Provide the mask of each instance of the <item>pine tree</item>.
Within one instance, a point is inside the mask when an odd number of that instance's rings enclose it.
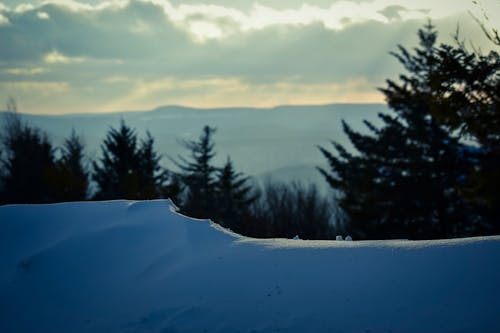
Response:
[[[249,183],[250,179],[234,169],[231,159],[228,157],[227,161],[223,168],[218,171],[216,183],[216,198],[217,220],[222,225],[231,229],[236,232],[244,231],[243,220],[249,213],[250,206],[258,197],[252,187]]]
[[[93,162],[93,166],[94,172],[91,178],[96,182],[98,189],[95,198],[100,200],[117,199],[141,199],[140,187],[138,171],[140,167],[140,162],[139,151],[137,147],[137,136],[134,130],[126,125],[122,119],[119,129],[111,128],[101,146],[102,156],[99,162]]]
[[[436,32],[430,23],[419,31],[420,45],[412,54],[400,45],[398,53],[392,53],[403,65],[409,74],[400,76],[401,84],[388,79],[386,88],[381,89],[395,114],[379,114],[384,126],[379,128],[368,122],[364,122],[371,134],[365,135],[356,132],[344,122],[343,129],[358,153],[350,153],[341,144],[333,143],[337,153],[333,154],[320,146],[321,151],[329,163],[331,170],[319,169],[329,184],[343,194],[339,204],[349,217],[348,232],[359,238],[433,238],[468,235],[477,231],[477,222],[467,204],[460,198],[457,188],[459,183],[467,175],[468,161],[459,153],[465,150],[458,139],[441,127],[431,112],[435,107],[439,98],[432,87],[431,76],[437,69],[435,54]]]
[[[163,198],[169,198],[175,201],[181,189],[175,179],[171,179],[169,172],[162,167],[160,163],[162,156],[157,153],[154,147],[154,139],[150,132],[147,132],[146,138],[141,141],[141,146],[138,152],[139,158],[139,167],[140,191],[139,196],[146,199]]]
[[[174,199],[180,190],[178,184],[160,164],[161,157],[154,148],[154,137],[148,132],[145,138],[140,143],[134,130],[121,121],[119,129],[111,128],[101,146],[102,154],[101,161],[93,163],[94,171],[92,177],[99,187],[95,199],[114,199],[123,198],[141,200],[168,197]]]
[[[7,106],[8,111],[5,115],[5,119],[4,134],[2,139],[5,152],[2,161],[4,171],[1,174],[3,187],[0,201],[4,203],[46,203],[55,201],[53,190],[50,184],[50,174],[54,168],[54,149],[46,134],[42,133],[38,128],[23,123],[20,117],[17,113],[17,107],[12,99]]]
[[[55,195],[57,201],[81,201],[87,199],[87,194],[89,182],[89,175],[84,164],[84,145],[81,138],[73,130],[69,138],[66,139],[61,150],[61,157],[56,161],[54,170],[50,174],[50,183]]]
[[[458,32],[456,38],[456,46],[442,45],[436,50],[436,63],[438,68],[431,76],[432,86],[439,98],[436,107],[430,110],[434,117],[450,131],[458,132],[462,138],[474,142],[478,148],[464,151],[468,158],[476,161],[471,169],[466,183],[461,188],[461,193],[465,198],[479,207],[482,215],[486,217],[489,222],[490,232],[496,233],[500,232],[499,218],[500,214],[500,69],[500,55],[495,51],[484,54],[475,51],[471,52],[459,41]],[[488,36],[496,46],[500,46],[497,31],[492,30]],[[484,32],[489,31],[482,25]]]
[[[190,159],[179,156],[180,162],[172,161],[181,169],[177,175],[185,190],[182,207],[184,212],[190,216],[200,218],[209,218],[214,216],[215,210],[214,206],[215,202],[215,196],[216,176],[217,168],[210,164],[215,155],[214,148],[214,143],[212,137],[217,129],[207,126],[205,126],[201,135],[197,141],[192,140],[183,142],[184,147],[190,150]]]

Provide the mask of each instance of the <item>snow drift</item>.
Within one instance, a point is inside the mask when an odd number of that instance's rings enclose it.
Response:
[[[500,332],[500,237],[493,237],[438,241],[387,241],[367,242],[280,240],[256,240],[238,236],[210,222],[191,219],[176,213],[170,200],[144,202],[117,201],[0,207],[0,332],[323,332]]]

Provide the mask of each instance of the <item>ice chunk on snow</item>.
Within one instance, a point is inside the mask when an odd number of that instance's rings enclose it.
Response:
[[[337,235],[336,237],[336,241],[342,241],[343,239],[344,238],[340,235]]]
[[[293,240],[300,240],[300,237],[297,235],[293,237]]]
[[[352,241],[352,237],[349,235],[344,239],[347,241]]]

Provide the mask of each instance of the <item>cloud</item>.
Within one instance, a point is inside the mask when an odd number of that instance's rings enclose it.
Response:
[[[383,23],[388,23],[393,20],[440,19],[466,12],[472,6],[469,0],[456,0],[453,4],[431,0],[422,0],[417,2],[409,0],[335,1],[287,1],[285,6],[285,1],[262,1],[258,2],[246,1],[247,6],[238,6],[235,1],[211,1],[211,4],[203,4],[193,1],[183,2],[160,0],[144,0],[144,2],[153,4],[162,8],[169,20],[192,36],[195,41],[202,43],[212,39],[220,39],[235,34],[247,31],[260,30],[275,26],[286,26],[320,24],[331,30],[342,30],[356,24],[372,21]],[[226,31],[227,22],[231,22],[232,29]],[[487,0],[488,4],[495,0]]]
[[[10,23],[9,19],[1,13],[0,14],[0,26],[9,25]]]
[[[84,111],[84,107],[89,107],[89,105],[82,102],[77,97],[76,99],[69,83],[64,81],[42,81],[24,80],[26,81],[6,82],[0,82],[1,98],[5,99],[9,97],[14,97],[21,112],[34,113],[43,113],[47,114]]]
[[[95,11],[100,11],[110,9],[116,10],[124,7],[128,5],[129,1],[127,0],[119,0],[99,1],[95,4],[86,3],[73,0],[47,0],[42,2],[41,6],[50,5],[54,5],[66,8],[74,12]]]
[[[55,95],[69,92],[70,88],[69,83],[65,82],[50,82],[28,81],[19,81],[15,82],[0,82],[0,87],[2,91],[10,92],[13,97],[19,94],[32,93],[39,94],[45,96],[53,96]]]
[[[441,18],[445,14],[440,10],[425,12],[425,6],[429,4],[429,0],[420,1],[417,6],[412,1],[380,0],[356,2],[352,1],[334,1],[328,4],[322,1],[318,4],[296,3],[286,8],[249,1],[251,5],[244,9],[236,7],[234,3],[224,2],[220,4],[188,3],[182,3],[176,4],[166,0],[115,0],[100,2],[94,5],[71,0],[51,0],[43,2],[38,8],[55,7],[75,13],[98,16],[102,13],[107,14],[114,12],[126,11],[130,8],[134,8],[151,6],[163,14],[164,18],[179,29],[190,35],[193,41],[203,43],[209,40],[219,40],[235,34],[247,31],[260,30],[275,26],[322,24],[328,29],[335,30],[345,29],[354,24],[372,21],[387,23],[392,19],[405,20],[430,17],[435,18]],[[146,26],[143,21],[138,20],[129,30],[133,32],[144,32]],[[14,10],[18,13],[35,10],[34,6],[30,4],[21,4]],[[463,9],[463,3],[468,2],[463,0],[455,2],[454,7]],[[48,11],[43,11],[48,15]]]
[[[390,20],[399,20],[402,18],[400,13],[408,10],[404,7],[397,5],[392,5],[378,11],[379,13],[383,15]]]
[[[108,84],[127,83],[131,82],[132,81],[129,77],[122,75],[123,76],[117,75],[115,76],[110,76],[102,79],[103,82]]]
[[[131,25],[130,30],[132,33],[140,34],[144,34],[152,32],[153,29],[148,23],[141,19],[137,19],[134,23],[135,24]]]
[[[421,3],[405,6],[393,4],[396,0],[378,0],[365,2],[335,1],[327,6],[303,4],[295,8],[281,9],[255,3],[246,11],[229,5],[187,4],[182,3],[175,5],[166,0],[118,1],[108,1],[93,5],[66,0],[46,2],[30,11],[15,14],[11,11],[6,14],[4,21],[12,23],[11,29],[0,30],[0,38],[3,42],[0,59],[16,61],[22,60],[29,61],[37,59],[56,49],[67,57],[114,58],[124,59],[131,58],[150,58],[152,54],[167,59],[185,51],[190,52],[198,48],[195,44],[204,44],[203,52],[217,51],[218,47],[213,44],[236,45],[238,40],[249,40],[259,32],[263,43],[270,39],[267,35],[272,34],[279,38],[278,43],[287,42],[285,38],[293,39],[287,31],[305,31],[313,27],[321,27],[326,37],[346,31],[355,30],[360,26],[388,25],[392,35],[396,32],[394,23],[402,23],[415,27],[414,20],[424,21],[427,17],[420,7]],[[463,1],[457,1],[454,7],[460,7]],[[377,39],[386,40],[386,36],[378,36]],[[190,54],[187,58],[197,58]]]
[[[48,110],[50,105],[70,111],[133,109],[140,109],[174,103],[197,106],[242,105],[308,104],[351,101],[356,102],[380,101],[382,97],[375,88],[383,85],[386,78],[396,78],[402,69],[398,62],[387,54],[399,44],[411,47],[417,44],[416,32],[430,15],[439,29],[441,40],[449,41],[459,21],[465,38],[473,40],[476,46],[488,49],[481,30],[466,11],[468,0],[457,0],[452,6],[433,0],[412,1],[408,0],[339,1],[333,0],[302,1],[296,0],[266,0],[242,2],[231,0],[212,0],[201,5],[198,1],[137,0],[100,2],[94,5],[61,0],[46,2],[19,10],[0,5],[0,12],[6,23],[0,26],[0,81],[4,88],[11,87],[13,96],[30,100],[27,106],[36,110],[42,106]],[[57,93],[57,101],[42,94],[51,86]],[[29,79],[39,85],[19,84]],[[34,89],[32,94],[27,93],[27,86]]]
[[[44,55],[43,60],[45,63],[52,64],[63,64],[80,63],[85,61],[85,57],[69,57],[64,55],[58,51],[54,50]]]
[[[25,3],[21,4],[19,4],[14,10],[14,12],[20,14],[25,12],[32,11],[35,7],[33,4]]]
[[[303,4],[296,8],[279,9],[255,3],[249,11],[245,12],[234,8],[216,5],[184,4],[174,7],[169,2],[160,0],[148,0],[157,5],[161,6],[168,17],[174,24],[193,36],[195,41],[204,42],[211,39],[220,39],[235,33],[248,31],[261,30],[275,26],[288,26],[320,24],[331,30],[341,30],[353,24],[370,21],[388,23],[388,18],[376,11],[385,8],[381,0],[374,3],[359,3],[343,1],[333,3],[328,8],[324,8],[307,4]],[[228,32],[225,27],[229,21],[233,29]]]
[[[238,78],[224,78],[180,79],[172,77],[151,81],[140,80],[133,82],[129,92],[122,97],[116,99],[104,106],[105,110],[115,110],[152,108],[164,104],[167,99],[169,104],[177,104],[195,107],[217,107],[244,106],[269,107],[286,104],[310,104],[347,103],[355,101],[363,103],[383,103],[383,96],[375,91],[370,83],[363,79],[351,80],[339,83],[327,83],[309,84],[289,82],[261,83],[245,82]]]
[[[10,68],[3,70],[3,72],[8,74],[15,75],[25,76],[42,74],[47,72],[47,69],[42,67],[35,67],[33,68]]]
[[[42,20],[46,20],[50,19],[50,17],[48,13],[42,11],[38,11],[40,12],[37,12],[37,17]]]

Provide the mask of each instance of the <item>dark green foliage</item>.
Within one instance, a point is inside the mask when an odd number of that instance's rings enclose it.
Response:
[[[182,207],[182,211],[190,216],[198,218],[212,218],[217,215],[214,208],[216,200],[216,180],[217,168],[212,165],[212,160],[215,155],[213,138],[212,137],[216,130],[210,126],[205,126],[201,135],[197,141],[192,140],[183,142],[184,147],[190,151],[190,156],[189,160],[183,157],[179,157],[180,163],[173,161],[180,169],[178,176],[184,187],[184,194]]]
[[[139,163],[139,159],[137,145],[137,136],[134,130],[126,125],[122,119],[119,129],[111,128],[101,146],[102,156],[99,162],[93,162],[93,166],[94,172],[92,176],[93,180],[97,183],[98,189],[94,199],[135,199],[139,198],[139,181],[138,177]]]
[[[442,123],[452,130],[458,130],[461,135],[475,140],[488,150],[500,149],[500,55],[492,50],[488,55],[483,55],[469,52],[464,46],[459,44],[458,48],[447,45],[442,45],[435,50],[434,59],[436,63],[436,71],[430,74],[430,79],[435,95],[439,96],[431,112]]]
[[[5,122],[2,140],[3,146],[5,151],[1,162],[3,170],[1,177],[2,189],[0,202],[5,203],[46,203],[54,201],[54,194],[53,189],[50,185],[50,175],[54,168],[54,150],[46,135],[36,128],[30,126],[22,122],[16,111],[15,104],[11,101],[8,107],[9,112],[5,114]]]
[[[335,142],[336,155],[323,148],[319,148],[330,164],[331,170],[320,169],[329,184],[343,194],[339,204],[349,217],[348,232],[354,234],[356,238],[406,238],[415,239],[451,237],[473,235],[480,232],[480,225],[469,206],[459,195],[458,188],[460,181],[465,179],[471,164],[462,152],[467,150],[460,142],[440,125],[432,113],[441,99],[433,87],[432,76],[438,68],[435,57],[436,32],[430,24],[419,32],[420,46],[411,53],[401,46],[395,55],[409,73],[400,77],[400,83],[388,79],[386,88],[381,89],[395,115],[379,115],[384,124],[380,129],[367,122],[366,124],[372,135],[361,135],[344,123],[344,130],[358,153],[351,153]]]
[[[161,156],[158,155],[154,149],[154,139],[148,131],[147,136],[142,142],[140,150],[138,152],[139,169],[138,170],[144,179],[143,185],[140,189],[140,195],[145,198],[149,199],[154,198],[159,196],[157,184],[161,184],[165,182],[167,175],[166,170],[162,169],[159,163]]]
[[[140,181],[139,196],[144,199],[165,198],[170,198],[175,202],[180,191],[180,184],[173,178],[171,179],[169,172],[160,165],[161,156],[154,150],[154,138],[148,131],[145,139],[141,141],[141,146],[138,152],[139,164],[139,170],[138,170]]]
[[[244,234],[255,237],[264,238],[272,237],[291,238],[298,236],[302,239],[330,239],[334,238],[334,229],[331,221],[333,209],[329,201],[322,196],[314,185],[306,187],[298,183],[287,184],[283,183],[274,183],[268,182],[264,187],[263,192],[259,200],[252,205],[250,217],[247,217]]]
[[[461,194],[472,203],[478,206],[491,225],[492,231],[496,233],[500,232],[500,194],[499,190],[500,186],[500,55],[494,50],[485,55],[475,52],[468,51],[463,44],[458,42],[457,36],[457,46],[442,45],[435,50],[434,56],[437,68],[435,72],[431,74],[430,79],[435,94],[440,97],[431,112],[441,124],[451,131],[458,132],[463,138],[474,141],[480,148],[474,152],[475,156],[468,157],[478,160],[469,171],[470,176],[465,184],[461,188]]]
[[[241,232],[244,228],[244,219],[249,213],[249,207],[258,197],[249,182],[250,178],[245,176],[234,169],[231,159],[228,157],[227,161],[223,168],[218,171],[216,183],[216,202],[215,207],[217,211],[217,220],[224,226],[236,232]]]
[[[79,201],[86,200],[89,183],[89,176],[85,165],[84,164],[84,145],[82,140],[73,130],[69,138],[66,139],[61,150],[61,157],[56,163],[54,171],[51,175],[51,184],[54,189],[57,201]]]
[[[110,199],[148,199],[164,197],[173,187],[166,186],[167,174],[159,165],[160,157],[154,149],[154,141],[149,132],[146,138],[139,146],[135,131],[129,127],[122,121],[118,129],[111,128],[101,146],[102,156],[99,162],[93,162],[94,173],[91,178],[97,183],[98,189],[95,195],[95,199],[105,200]]]

